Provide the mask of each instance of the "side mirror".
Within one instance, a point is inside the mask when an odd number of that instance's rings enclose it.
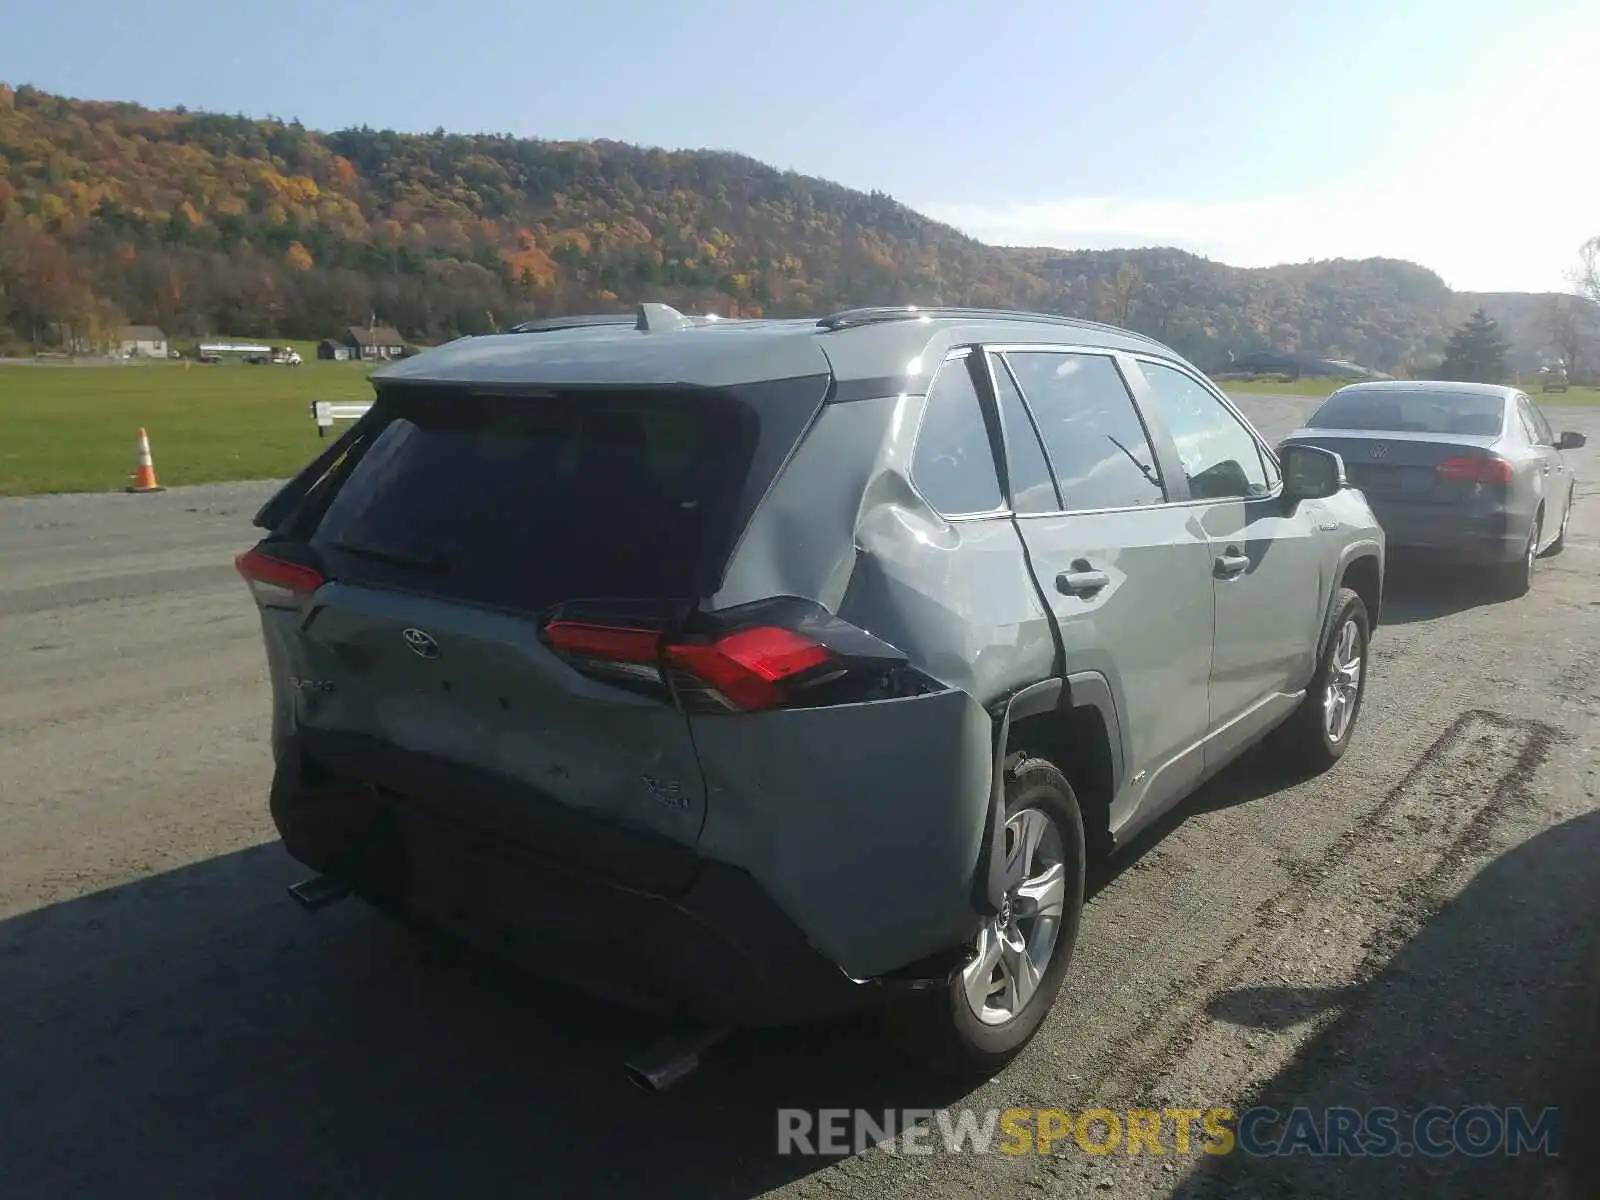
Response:
[[[1558,437],[1557,448],[1561,450],[1577,449],[1586,446],[1586,436],[1581,433],[1570,431],[1564,431]]]
[[[1284,494],[1289,503],[1331,497],[1348,486],[1342,457],[1335,452],[1313,445],[1291,443],[1281,447],[1279,453],[1284,481]]]

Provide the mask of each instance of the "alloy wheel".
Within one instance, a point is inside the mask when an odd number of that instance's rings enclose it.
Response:
[[[975,1016],[985,1025],[1002,1025],[1020,1015],[1035,993],[1057,947],[1067,885],[1062,836],[1054,821],[1039,808],[1023,808],[1008,818],[1005,829],[1007,891],[1000,912],[986,920],[976,939],[974,957],[962,972],[962,989]]]
[[[1360,632],[1355,619],[1346,619],[1336,635],[1331,654],[1323,705],[1325,731],[1330,741],[1336,744],[1342,741],[1349,731],[1359,698],[1362,673],[1362,652]]]

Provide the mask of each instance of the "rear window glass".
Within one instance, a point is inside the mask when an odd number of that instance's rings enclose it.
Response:
[[[1484,436],[1497,436],[1502,432],[1505,402],[1498,396],[1446,391],[1432,392],[1351,392],[1333,394],[1306,422],[1307,427]]]
[[[748,511],[741,498],[762,435],[758,412],[728,394],[660,393],[535,399],[451,397],[392,401],[393,414],[326,507],[311,542],[339,575],[512,609],[536,609],[575,598],[690,598],[715,581]]]

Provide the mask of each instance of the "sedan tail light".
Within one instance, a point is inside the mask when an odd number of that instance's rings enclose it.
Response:
[[[1463,455],[1448,458],[1438,463],[1434,469],[1440,478],[1503,486],[1512,483],[1512,465],[1508,460],[1494,455]]]

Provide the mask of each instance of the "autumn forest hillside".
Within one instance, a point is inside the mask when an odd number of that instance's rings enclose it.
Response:
[[[615,142],[555,142],[492,135],[406,134],[362,128],[322,134],[289,122],[77,100],[0,84],[0,343],[92,336],[126,321],[158,325],[174,336],[209,334],[317,338],[374,317],[423,342],[499,328],[530,315],[615,308],[647,298],[725,314],[802,314],[860,303],[943,303],[1037,308],[1110,320],[1155,334],[1205,365],[1268,348],[1350,359],[1391,372],[1437,360],[1448,328],[1477,303],[1420,266],[1393,260],[1333,261],[1244,271],[1173,249],[1083,252],[988,247],[879,193],[862,193],[725,152],[651,150]],[[1513,359],[1528,366],[1544,352],[1537,312],[1547,298],[1502,293],[1484,300],[1513,337]]]

